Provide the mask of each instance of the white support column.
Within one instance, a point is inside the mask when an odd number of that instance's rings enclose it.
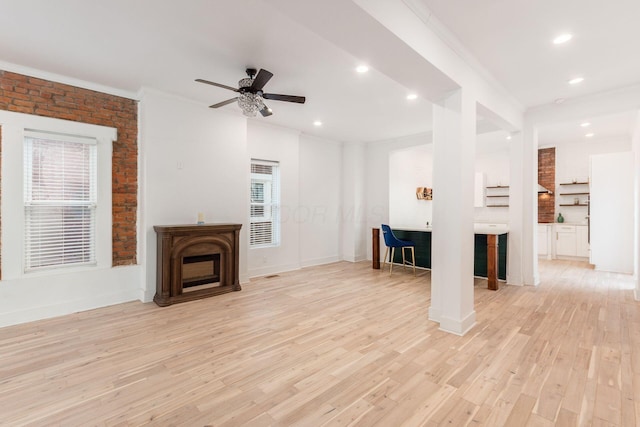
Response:
[[[523,284],[528,285],[537,286],[539,282],[537,249],[538,197],[537,189],[538,187],[538,137],[537,128],[527,120],[523,132],[522,171],[523,180],[521,190],[523,198],[522,203],[522,266]],[[555,188],[550,190],[555,192]]]
[[[634,154],[635,183],[634,200],[635,211],[634,222],[634,250],[635,254],[634,259],[634,273],[635,283],[634,296],[636,300],[640,300],[640,110],[636,116],[634,131],[632,137],[632,150]]]
[[[474,254],[474,218],[473,197],[475,166],[476,102],[465,89],[461,89],[454,92],[441,102],[434,105],[434,121],[433,130],[434,152],[433,181],[434,192],[433,203],[432,262],[431,288],[432,294],[429,318],[440,323],[440,330],[460,335],[465,334],[475,323],[473,276]]]
[[[524,243],[523,239],[524,217],[524,176],[523,172],[524,168],[523,154],[524,150],[523,132],[518,132],[511,135],[510,148],[510,160],[509,205],[509,219],[507,281],[508,284],[521,286],[524,284],[523,273],[523,249]]]
[[[364,196],[365,184],[364,145],[360,143],[351,143],[343,145],[343,162],[342,166],[343,186],[343,192],[342,196],[343,204],[341,219],[342,231],[342,240],[341,245],[342,259],[351,262],[357,262],[366,259],[365,201]]]

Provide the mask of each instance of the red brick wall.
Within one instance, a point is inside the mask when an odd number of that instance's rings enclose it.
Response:
[[[555,148],[538,149],[538,183],[554,193],[554,194],[538,194],[538,223],[552,223],[555,221]]]
[[[0,70],[0,109],[29,114],[62,119],[117,128],[117,141],[113,141],[112,170],[112,213],[113,265],[128,265],[137,263],[137,234],[136,236],[138,175],[137,118],[137,102],[133,100],[90,90]]]

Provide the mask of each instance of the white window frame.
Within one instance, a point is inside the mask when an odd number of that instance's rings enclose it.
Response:
[[[115,128],[5,111],[0,111],[0,123],[2,134],[2,198],[1,211],[2,219],[1,228],[2,244],[1,249],[2,279],[6,280],[45,275],[112,267],[112,142],[117,139],[117,132]],[[97,141],[97,176],[95,254],[96,262],[92,265],[69,266],[64,268],[41,269],[26,271],[24,260],[25,245],[24,238],[25,219],[24,196],[24,145],[25,135],[28,130],[92,138]]]
[[[280,166],[279,162],[255,159],[251,159],[250,184],[249,245],[250,248],[255,248],[276,247],[280,245]],[[271,237],[270,241],[266,241],[258,235],[253,225],[255,223],[271,223]],[[254,165],[263,166],[269,166],[273,169],[271,174],[256,173],[252,172]],[[253,189],[256,184],[263,184],[263,200],[259,200],[254,197]],[[254,209],[262,208],[264,213],[260,216],[253,216]]]
[[[97,139],[74,135],[66,135],[27,129],[24,133],[24,218],[25,222],[24,231],[25,242],[23,263],[26,272],[57,268],[66,268],[84,265],[96,265],[95,244],[96,240],[97,178]],[[51,169],[51,162],[44,163],[43,170],[48,184],[53,184],[50,177],[59,176],[53,188],[43,192],[40,188],[40,180],[34,181],[34,156],[36,151],[45,150],[67,151],[80,149],[88,157],[79,163],[70,159],[74,166],[84,167],[82,178],[84,191],[75,198],[68,197],[73,193],[71,186],[77,188],[79,183],[73,183],[74,172],[57,159],[55,163],[56,170]],[[80,217],[73,216],[69,217],[69,210],[82,213]],[[63,212],[66,219],[61,221],[58,217]],[[53,195],[51,199],[46,198]]]

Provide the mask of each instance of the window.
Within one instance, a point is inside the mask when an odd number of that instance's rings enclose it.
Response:
[[[97,139],[68,135],[25,130],[24,139],[24,265],[25,271],[64,266],[96,264],[96,257],[97,159]]]
[[[280,192],[279,163],[275,162],[252,159],[251,164],[250,212],[250,247],[258,247],[277,246],[280,242],[280,226],[279,222],[280,202]]]

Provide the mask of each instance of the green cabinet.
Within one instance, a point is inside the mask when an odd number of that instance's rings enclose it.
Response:
[[[393,232],[396,237],[402,240],[410,240],[415,244],[416,266],[431,269],[431,251],[432,233],[429,231],[421,231],[399,230],[394,229]],[[483,277],[487,277],[487,234],[475,234],[474,255],[474,276]],[[501,280],[506,280],[507,257],[507,249],[508,233],[498,235],[498,278]],[[402,255],[401,250],[395,250],[394,263],[402,264]],[[406,257],[410,258],[410,251],[406,251]]]

